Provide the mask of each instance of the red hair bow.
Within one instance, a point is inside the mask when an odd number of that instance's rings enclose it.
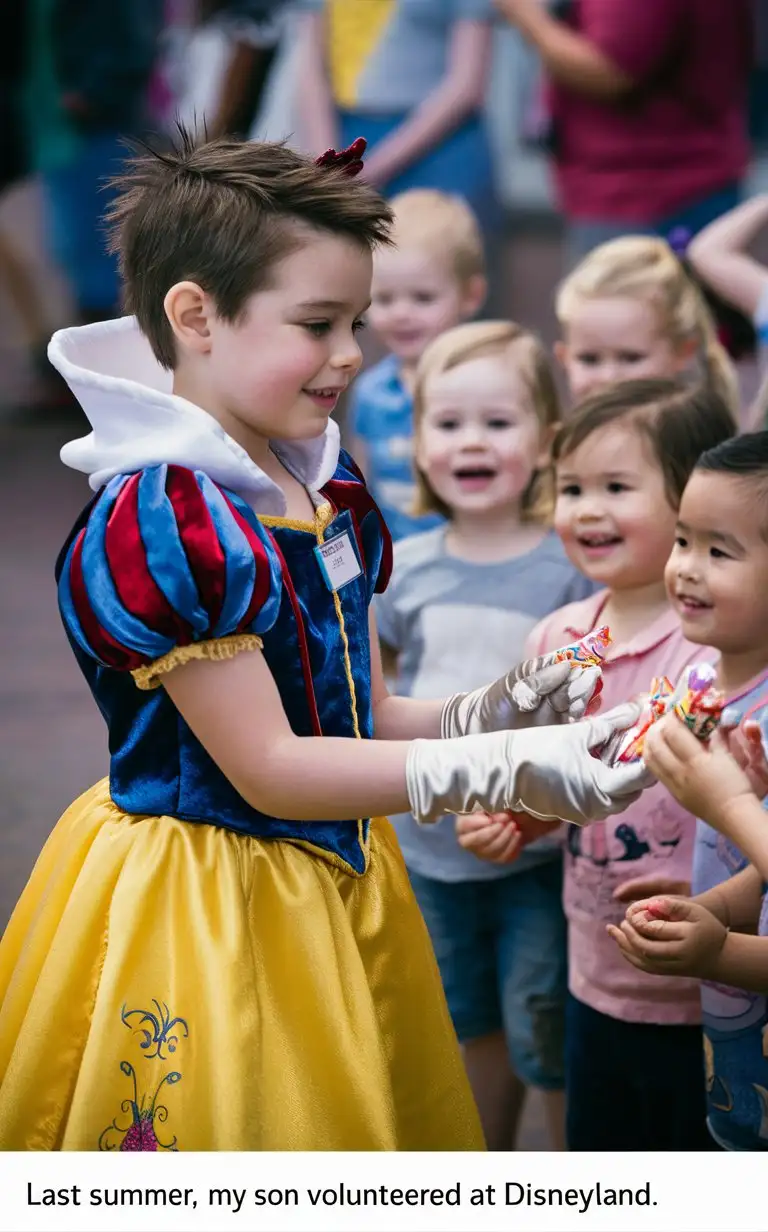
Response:
[[[363,169],[363,155],[367,146],[366,138],[359,137],[348,147],[340,152],[330,148],[315,160],[316,165],[323,167],[331,167],[339,169],[346,175],[353,177],[359,174]]]

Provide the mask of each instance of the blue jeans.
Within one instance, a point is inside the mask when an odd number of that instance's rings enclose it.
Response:
[[[52,254],[70,283],[78,308],[84,317],[119,313],[120,285],[117,258],[107,251],[104,215],[114,195],[108,187],[109,178],[120,172],[126,153],[117,134],[98,134],[84,135],[78,154],[67,164],[45,172],[43,178],[47,223]]]
[[[566,1016],[566,1048],[567,1144],[570,1151],[708,1151],[717,1149],[707,1129],[702,1029],[698,1026],[652,1024],[625,1022],[602,1014],[569,995]]]
[[[459,1040],[464,1042],[504,1030],[513,1068],[524,1083],[545,1089],[561,1089],[564,1081],[563,1058],[564,1007],[566,988],[566,927],[561,905],[562,867],[559,857],[498,879],[452,883],[439,881],[408,871],[412,885],[431,937],[451,1014]]]

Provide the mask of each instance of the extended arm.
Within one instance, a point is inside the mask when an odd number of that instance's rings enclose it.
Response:
[[[251,806],[270,815],[306,821],[376,815],[409,810],[405,771],[408,745],[405,741],[362,741],[340,738],[296,737],[288,723],[275,682],[260,651],[222,662],[197,660],[177,669],[166,678],[165,688],[190,727],[217,765]]]
[[[756,868],[761,876],[768,881],[768,814],[761,801],[755,795],[743,795],[723,807],[719,827],[744,854]]]
[[[538,0],[497,0],[497,8],[519,31],[523,38],[536,49],[549,75],[558,83],[594,99],[608,101],[621,97],[631,91],[635,83],[613,59],[583,35],[554,18]]]
[[[453,739],[373,739],[297,737],[290,728],[273,678],[259,650],[225,661],[193,660],[167,675],[165,688],[196,737],[245,800],[260,811],[289,819],[311,821],[409,811],[419,820],[431,822],[448,813],[458,814],[481,809],[494,812],[509,808],[585,823],[625,808],[646,784],[642,770],[636,767],[609,768],[589,751],[603,746],[616,730],[631,725],[637,718],[636,706],[580,725],[464,736]],[[402,717],[408,705],[425,731],[433,728],[437,703],[408,703],[407,699],[388,699],[382,681],[375,686],[374,707],[385,714],[391,737],[407,726]]]
[[[768,194],[762,194],[743,203],[709,225],[694,238],[687,251],[687,256],[702,279],[716,292],[750,317],[754,316],[761,298],[768,285],[768,270],[746,251],[749,245],[768,224]]]
[[[497,7],[538,52],[549,75],[560,84],[586,97],[605,102],[620,100],[657,73],[685,35],[685,11],[677,0],[589,0],[589,30],[582,33],[555,19],[538,0],[496,0]]]
[[[724,733],[718,731],[707,744],[702,744],[673,716],[668,716],[653,726],[646,737],[643,752],[645,763],[681,804],[695,816],[702,818],[736,845],[764,877],[768,880],[768,815],[753,790],[758,780],[751,779],[746,769],[733,756]]]
[[[609,925],[608,930],[629,962],[640,969],[656,975],[692,976],[762,993],[768,992],[768,937],[755,935],[761,910],[762,880],[754,868],[748,867],[727,882],[695,898],[661,898],[632,904],[620,928]]]
[[[762,880],[756,869],[750,865],[727,881],[695,897],[693,901],[704,907],[719,919],[722,924],[733,932],[749,934],[755,933],[760,912],[762,896]]]
[[[488,77],[491,46],[491,31],[488,23],[472,20],[458,20],[451,31],[446,74],[437,86],[401,125],[379,143],[366,161],[366,176],[379,186],[394,178],[461,124],[464,119],[481,108],[484,101]]]
[[[768,936],[752,936],[730,932],[726,938],[717,960],[713,965],[709,979],[738,988],[760,993],[768,993]]]

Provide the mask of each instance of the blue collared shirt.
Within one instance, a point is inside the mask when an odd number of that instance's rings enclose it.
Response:
[[[435,514],[417,517],[412,514],[416,491],[413,463],[413,399],[401,381],[399,361],[391,355],[369,369],[355,382],[350,407],[350,424],[352,432],[363,442],[367,453],[366,482],[381,511],[394,540],[432,529],[442,523],[443,519]]]

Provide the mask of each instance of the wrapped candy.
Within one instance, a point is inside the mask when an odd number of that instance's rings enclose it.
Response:
[[[705,741],[712,735],[720,720],[724,705],[724,696],[713,686],[717,675],[711,665],[704,663],[686,668],[675,688],[666,676],[654,679],[640,719],[631,729],[618,735],[601,754],[604,760],[622,762],[638,760],[642,755],[644,738],[650,726],[672,710],[700,740]]]
[[[721,718],[724,706],[724,696],[715,688],[716,672],[710,664],[706,663],[692,666],[688,673],[687,688],[680,696],[676,696],[674,712],[689,728],[697,738],[706,741],[713,734]]]
[[[604,753],[606,761],[630,762],[639,759],[642,755],[643,741],[648,728],[667,712],[669,702],[675,691],[671,682],[666,676],[652,680],[649,694],[643,701],[643,709],[640,718],[634,726],[625,732],[618,733]]]
[[[602,626],[587,634],[579,641],[556,651],[553,656],[553,662],[571,661],[574,667],[586,668],[591,667],[600,667],[605,659],[607,652],[612,640],[608,626]]]

